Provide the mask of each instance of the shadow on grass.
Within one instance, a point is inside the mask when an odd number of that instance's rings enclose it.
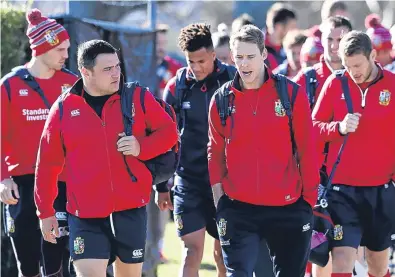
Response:
[[[215,271],[216,269],[216,267],[214,265],[206,263],[202,263],[200,267],[200,269],[212,271]]]

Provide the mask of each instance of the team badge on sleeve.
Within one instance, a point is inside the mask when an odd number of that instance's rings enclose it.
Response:
[[[275,100],[275,115],[280,117],[284,117],[286,114],[285,110],[282,105],[281,100],[277,100],[276,102]]]

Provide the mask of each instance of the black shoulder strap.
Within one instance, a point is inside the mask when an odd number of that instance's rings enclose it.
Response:
[[[140,104],[142,108],[144,115],[146,111],[145,106],[145,94],[147,90],[145,87],[141,87],[140,94]]]
[[[125,83],[122,89],[121,96],[121,109],[123,117],[124,131],[126,135],[127,136],[131,136],[133,133],[133,129],[134,119],[132,115],[133,98],[136,87],[140,86],[138,82]],[[127,171],[133,182],[137,182],[137,179],[132,172],[126,160],[126,156],[123,156],[123,158]]]
[[[134,92],[137,86],[140,86],[138,82],[129,82],[131,83],[126,83],[123,87],[121,94],[121,108],[123,117],[124,129],[126,136],[131,136],[133,133],[132,126],[133,128],[134,120],[132,114],[132,109]]]
[[[71,71],[63,67],[62,67],[61,71],[67,74],[69,74],[73,76],[78,77],[78,75],[77,75]]]
[[[9,101],[11,101],[11,91],[10,84],[8,78],[4,80],[3,84],[6,90]]]
[[[187,68],[183,68],[178,71],[176,77],[176,82],[175,89],[176,89],[175,93],[175,97],[176,103],[174,108],[176,113],[180,113],[182,109],[182,104],[184,96],[185,89],[187,89],[186,81],[187,77],[186,76],[187,72]]]
[[[276,89],[283,107],[288,118],[289,127],[292,145],[292,149],[294,156],[297,152],[297,147],[294,136],[293,125],[293,108],[296,98],[299,87],[298,85],[290,80],[286,77],[280,74],[273,74],[274,80],[275,78],[275,83]],[[289,99],[288,88],[288,84],[292,84],[292,90],[291,99]]]
[[[342,154],[344,150],[344,148],[348,139],[349,134],[345,134],[343,142],[338,153],[337,158],[334,165],[328,178],[328,180],[323,193],[319,200],[320,200],[320,205],[325,208],[328,204],[327,205],[326,195],[332,184],[332,181],[338,165],[340,162]],[[348,113],[353,113],[353,108],[348,82],[348,78],[344,75],[345,71],[346,70],[340,70],[333,73],[335,74],[337,79],[341,81],[344,97],[347,107]]]
[[[19,68],[15,68],[15,75],[19,77],[32,89],[38,93],[48,109],[52,108],[49,102],[46,98],[44,94],[44,93],[35,79],[29,72],[25,67],[17,67]]]
[[[314,68],[312,67],[308,67],[303,70],[306,82],[306,91],[311,109],[312,109],[315,103],[316,90],[318,86],[318,80],[317,82],[316,72]]]
[[[229,106],[229,101],[230,93],[231,95],[230,89],[232,85],[232,81],[229,81],[219,88],[215,94],[215,99],[218,112],[221,122],[221,126],[226,126],[226,121],[229,115],[233,115],[230,107]]]

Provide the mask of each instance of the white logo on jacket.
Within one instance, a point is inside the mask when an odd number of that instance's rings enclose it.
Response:
[[[73,117],[81,115],[80,114],[80,113],[79,109],[75,109],[77,110],[72,110],[71,113],[72,118]]]
[[[19,91],[19,95],[22,96],[28,96],[28,89],[20,89]]]

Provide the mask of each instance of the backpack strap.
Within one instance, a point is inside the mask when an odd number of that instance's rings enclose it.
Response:
[[[275,84],[277,92],[283,107],[288,118],[288,123],[290,132],[292,147],[292,151],[295,156],[297,152],[297,147],[294,136],[293,125],[293,108],[296,98],[299,87],[300,86],[293,82],[283,75],[279,74],[274,74],[272,75],[275,80]],[[288,84],[292,85],[291,99],[289,98],[288,89]]]
[[[229,105],[229,99],[231,94],[233,95],[231,91],[232,81],[229,81],[219,88],[215,94],[215,99],[217,108],[221,123],[221,125],[225,127],[226,125],[226,121],[229,115],[232,116],[231,106],[230,108]],[[234,99],[234,95],[232,98]]]
[[[11,101],[11,89],[8,77],[7,79],[4,80],[3,84],[6,90],[9,101],[10,103]]]
[[[71,71],[67,69],[64,67],[62,67],[61,71],[67,74],[71,75],[75,77],[78,77],[78,75],[77,75]]]
[[[145,94],[147,90],[147,88],[143,87],[141,87],[140,94],[140,104],[142,108],[144,115],[146,111],[145,104]]]
[[[44,93],[35,79],[29,72],[25,67],[21,66],[13,69],[13,72],[14,70],[16,76],[17,76],[23,81],[32,89],[38,93],[41,98],[48,109],[52,108],[51,107],[51,105],[45,96]]]
[[[133,135],[133,129],[134,119],[132,115],[133,101],[134,91],[135,93],[136,88],[140,87],[141,91],[142,89],[138,82],[131,82],[124,84],[124,85],[121,92],[121,109],[123,117],[124,132],[126,136],[130,136]],[[134,183],[138,180],[137,179],[131,171],[131,170],[126,160],[126,156],[124,154],[123,156],[124,162],[128,173]]]
[[[348,139],[349,134],[345,134],[343,142],[338,153],[337,158],[334,164],[323,192],[322,195],[319,200],[320,205],[324,208],[328,205],[326,197],[327,192],[330,188],[332,184],[332,181],[338,165],[340,162],[342,154],[344,150],[344,148]],[[353,107],[348,82],[348,78],[344,75],[346,70],[338,70],[340,71],[335,71],[334,74],[335,74],[337,79],[341,82],[345,101],[347,106],[348,113],[353,113]],[[329,148],[329,143],[328,146]]]
[[[312,67],[308,67],[303,70],[306,82],[306,91],[310,105],[311,110],[313,108],[315,103],[316,91],[319,84],[316,76],[316,72],[314,68]]]

